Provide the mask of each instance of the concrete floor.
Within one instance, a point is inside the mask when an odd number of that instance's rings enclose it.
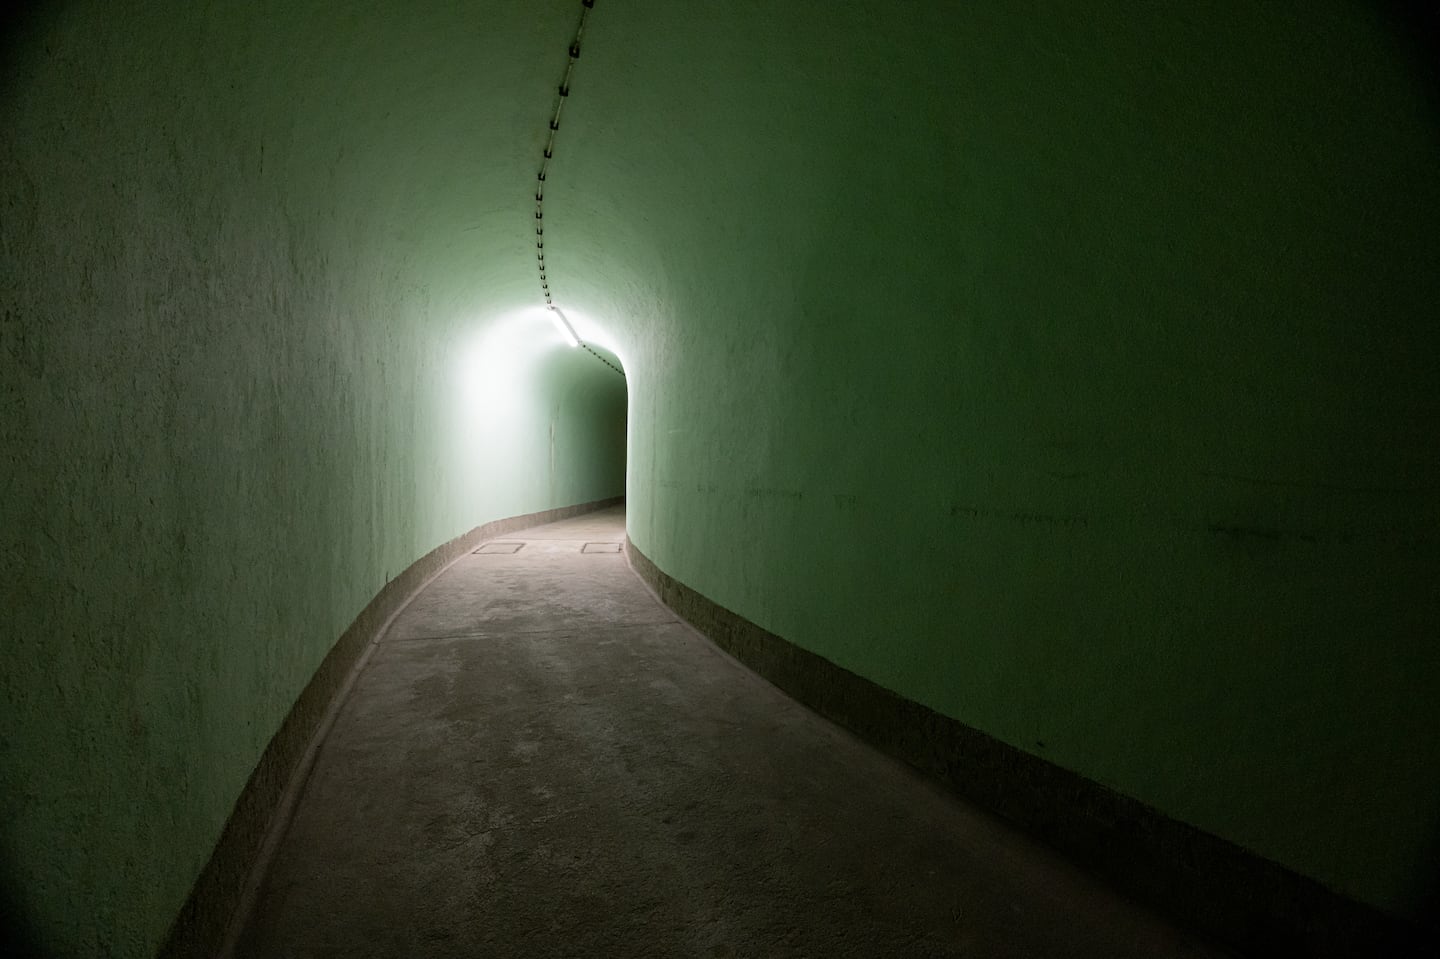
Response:
[[[1118,897],[995,819],[962,803],[793,702],[710,645],[652,597],[618,552],[581,553],[585,542],[620,543],[624,512],[617,509],[515,533],[501,542],[525,544],[518,552],[466,555],[403,610],[362,672],[326,741],[238,946],[243,957],[879,957],[1199,957],[1219,954]]]

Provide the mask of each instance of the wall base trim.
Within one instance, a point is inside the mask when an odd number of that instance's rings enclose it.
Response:
[[[207,865],[202,870],[158,954],[161,959],[204,959],[229,954],[248,914],[270,858],[283,835],[318,748],[370,652],[397,615],[427,584],[480,542],[506,533],[568,518],[623,503],[623,496],[497,520],[481,525],[427,553],[385,585],[334,644],[266,748],[237,801]]]
[[[1435,934],[1345,897],[1306,877],[1124,795],[909,700],[792,643],[727,610],[660,569],[627,539],[625,549],[630,565],[662,602],[731,656],[799,702],[930,777],[961,798],[989,810],[1052,846],[1122,893],[1219,942],[1257,956],[1355,957],[1432,955]]]

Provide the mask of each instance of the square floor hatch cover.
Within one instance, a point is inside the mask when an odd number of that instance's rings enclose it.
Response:
[[[617,542],[586,542],[582,548],[582,553],[618,553],[621,549],[621,544]]]
[[[524,545],[524,543],[514,542],[491,542],[483,545],[473,551],[474,554],[510,554],[517,553]]]

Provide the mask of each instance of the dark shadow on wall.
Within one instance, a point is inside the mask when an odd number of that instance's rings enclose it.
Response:
[[[1440,815],[1437,819],[1429,847],[1425,852],[1421,869],[1422,887],[1417,898],[1419,905],[1419,913],[1423,918],[1427,937],[1434,951],[1431,955],[1440,955]]]
[[[1434,120],[1440,128],[1440,3],[1435,0],[1374,0],[1396,36],[1399,48],[1408,51],[1417,62],[1419,78],[1424,85],[1424,92]],[[1417,877],[1421,884],[1415,900],[1419,905],[1419,915],[1429,919],[1424,920],[1429,947],[1440,947],[1440,807],[1435,810],[1437,817],[1430,845],[1422,857]]]
[[[43,0],[15,0],[0,12],[0,37],[4,38],[6,48],[10,47],[10,41],[34,22],[40,13],[53,14],[61,4],[54,2],[43,2]]]
[[[0,888],[0,915],[5,915],[4,926],[0,930],[0,954],[13,959],[52,959],[51,954],[42,951],[35,941],[33,932],[21,912],[18,898],[9,886],[8,875],[4,882],[4,888]],[[0,864],[0,869],[6,868]]]
[[[25,910],[21,884],[12,865],[10,850],[13,846],[9,823],[14,820],[7,814],[0,827],[6,831],[0,833],[0,955],[12,959],[52,959],[52,954],[42,949],[36,932]],[[11,796],[0,798],[0,809],[13,809]]]
[[[1440,4],[1433,0],[1376,0],[1380,14],[1390,25],[1399,40],[1401,49],[1408,48],[1418,65],[1420,77],[1425,86],[1426,97],[1436,118],[1440,120]]]
[[[5,107],[9,89],[16,79],[25,74],[27,59],[24,54],[45,31],[46,26],[56,18],[66,5],[65,0],[12,0],[0,10],[0,112]]]

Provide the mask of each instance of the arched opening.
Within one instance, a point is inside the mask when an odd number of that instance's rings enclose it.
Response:
[[[476,318],[469,333],[460,336],[448,374],[455,383],[444,475],[467,486],[451,492],[479,522],[570,508],[623,498],[626,486],[628,385],[620,356],[605,344],[602,333],[593,340],[594,324],[586,317],[578,331],[549,321],[557,314],[537,306]]]
[[[618,357],[606,348],[585,342],[566,357],[566,362],[552,365],[557,381],[553,392],[553,411],[549,427],[551,500],[557,504],[580,503],[624,497],[627,463],[628,385]]]

